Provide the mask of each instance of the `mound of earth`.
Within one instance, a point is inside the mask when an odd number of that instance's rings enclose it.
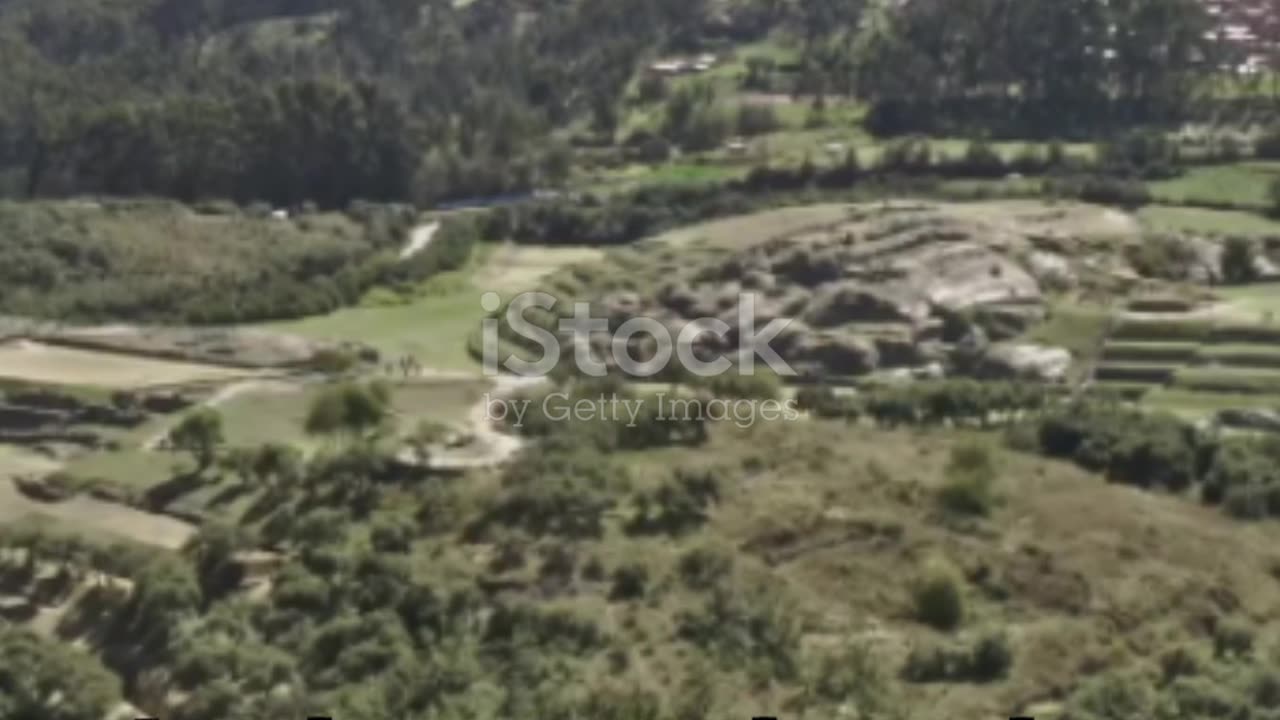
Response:
[[[676,275],[651,291],[614,291],[599,298],[599,307],[614,328],[632,317],[653,317],[675,332],[691,323],[719,319],[735,329],[723,337],[704,334],[698,339],[708,351],[749,351],[737,331],[740,315],[753,311],[757,328],[778,317],[791,322],[771,346],[801,374],[812,376],[852,376],[889,368],[949,365],[960,341],[981,330],[980,351],[992,353],[988,362],[974,362],[972,342],[965,347],[967,365],[991,374],[1054,380],[1064,377],[1071,356],[1064,350],[1008,342],[1044,317],[1044,293],[1074,284],[1090,269],[1071,254],[1072,236],[1047,221],[1043,213],[980,214],[965,206],[914,204],[851,207],[846,218],[716,254]],[[609,342],[602,331],[592,344]],[[645,350],[640,342],[632,351],[641,356]]]

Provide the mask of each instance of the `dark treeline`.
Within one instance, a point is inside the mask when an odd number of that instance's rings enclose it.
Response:
[[[1194,0],[925,1],[869,10],[861,2],[745,0],[717,9],[704,0],[479,0],[468,4],[437,0],[115,0],[5,0],[0,9],[0,192],[11,195],[154,194],[186,200],[216,198],[341,206],[353,199],[410,200],[423,204],[454,198],[500,195],[558,183],[572,167],[571,140],[611,143],[623,122],[623,98],[642,64],[666,52],[691,52],[785,32],[800,46],[793,91],[821,98],[828,93],[856,94],[874,103],[868,122],[874,130],[1070,136],[1183,115],[1217,50],[1204,37],[1204,13]],[[675,141],[695,147],[713,113],[700,113],[695,102],[687,119],[675,112],[667,119]],[[749,113],[737,125],[758,130],[769,125]]]
[[[935,155],[926,139],[906,138],[888,143],[875,165],[862,166],[852,151],[840,162],[824,166],[808,163],[787,167],[757,166],[744,178],[719,184],[648,186],[626,193],[599,195],[587,193],[548,199],[537,199],[487,211],[481,233],[486,238],[510,237],[521,243],[540,244],[582,243],[602,245],[623,244],[681,225],[756,210],[811,196],[856,194],[865,189],[869,194],[929,192],[940,180],[966,178],[993,179],[1015,174],[1043,178],[1043,192],[1095,202],[1137,207],[1151,201],[1143,179],[1174,177],[1182,171],[1185,162],[1174,145],[1158,133],[1133,132],[1101,145],[1096,160],[1067,155],[1061,145],[1051,144],[1042,149],[1029,146],[1012,158],[1002,157],[987,141],[973,141],[962,156],[952,157]]]
[[[1075,137],[1095,135],[1099,130],[1175,120],[1185,115],[1206,71],[1225,59],[1224,48],[1205,36],[1211,26],[1202,4],[1194,0],[925,0],[888,5],[868,18],[858,46],[860,91],[874,102],[868,124],[873,130],[885,133],[983,131],[1001,135]]]
[[[704,26],[701,3],[658,0],[521,4],[491,0],[459,5],[448,1],[390,0],[302,0],[250,3],[239,0],[139,0],[87,3],[66,0],[10,0],[0,5],[0,159],[0,184],[9,194],[141,193],[189,199],[213,197],[291,203],[306,199],[334,207],[355,198],[433,201],[443,197],[494,194],[552,181],[568,170],[567,149],[549,139],[549,132],[586,116],[605,126],[642,56]]]

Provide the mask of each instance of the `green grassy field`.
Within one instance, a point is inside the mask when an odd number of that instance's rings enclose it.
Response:
[[[1174,379],[1174,386],[1199,391],[1223,393],[1247,393],[1280,394],[1280,371],[1248,368],[1220,367],[1186,367],[1178,370]]]
[[[1188,419],[1198,419],[1212,416],[1220,411],[1230,409],[1267,408],[1280,408],[1280,394],[1258,393],[1223,393],[1194,391],[1176,387],[1165,387],[1152,390],[1142,397],[1142,405],[1158,410],[1167,411]]]
[[[1280,367],[1280,347],[1258,344],[1220,344],[1201,348],[1196,354],[1196,360],[1201,362],[1243,367]]]
[[[307,451],[317,446],[316,440],[306,436],[303,427],[310,405],[325,385],[292,386],[279,383],[238,395],[216,407],[223,419],[225,443],[229,447],[251,447],[270,442],[289,444]],[[71,461],[65,469],[79,477],[109,479],[140,493],[190,469],[192,460],[184,454],[144,449],[143,444],[177,422],[179,416],[154,418],[140,429],[115,436],[120,449],[91,452]],[[490,386],[488,381],[479,378],[473,381],[417,379],[391,379],[396,427],[407,434],[422,420],[458,426],[465,422],[467,412]],[[0,470],[12,465],[0,456]]]
[[[1255,315],[1260,319],[1265,319],[1268,314],[1274,315],[1280,311],[1280,283],[1262,283],[1258,284],[1233,287],[1227,287],[1215,289],[1215,294],[1228,303],[1231,309],[1247,314]]]
[[[349,308],[326,315],[262,326],[268,329],[314,338],[358,341],[374,347],[387,356],[413,355],[425,366],[443,369],[472,369],[476,365],[466,351],[466,339],[479,325],[485,314],[480,304],[481,291],[469,285],[444,294],[423,296],[406,303],[387,306]]]
[[[1046,321],[1031,329],[1026,338],[1028,341],[1067,348],[1077,360],[1090,355],[1095,351],[1108,322],[1109,313],[1106,308],[1096,305],[1079,305],[1071,303],[1059,303],[1051,306]]]
[[[1243,162],[1234,164],[1194,167],[1189,169],[1180,177],[1148,184],[1152,195],[1163,202],[1174,204],[1188,202],[1241,203],[1262,209],[1267,206],[1267,188],[1274,179],[1280,176],[1280,162]]]
[[[403,355],[412,355],[425,367],[443,370],[479,370],[478,364],[467,351],[467,340],[479,327],[486,314],[481,303],[483,293],[493,291],[504,297],[536,288],[541,278],[563,267],[600,258],[604,253],[600,249],[569,246],[545,247],[504,245],[482,247],[466,268],[434,277],[413,292],[400,296],[378,289],[368,295],[359,307],[349,308],[325,315],[284,322],[262,324],[261,328],[313,338],[361,342],[377,349],[387,359],[393,360]]]
[[[1183,231],[1209,234],[1263,236],[1280,235],[1280,222],[1269,219],[1259,214],[1242,211],[1232,211],[1158,205],[1150,205],[1139,210],[1137,214],[1145,227],[1155,232],[1179,232]]]
[[[1181,342],[1175,341],[1161,342],[1119,341],[1106,343],[1103,352],[1103,357],[1108,360],[1142,362],[1171,362],[1186,361],[1194,358],[1201,346],[1194,342]]]

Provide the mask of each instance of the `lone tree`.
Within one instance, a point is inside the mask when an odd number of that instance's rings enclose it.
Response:
[[[1257,280],[1258,274],[1255,264],[1256,247],[1248,238],[1234,236],[1226,239],[1220,261],[1223,279],[1229,283],[1245,283]]]
[[[391,413],[389,388],[383,383],[375,382],[367,384],[345,383],[328,388],[318,396],[312,404],[306,420],[305,429],[308,434],[325,436],[346,435],[354,439],[366,438],[385,428]]]
[[[212,465],[216,457],[218,447],[224,442],[223,424],[221,415],[213,408],[200,408],[186,415],[179,424],[169,432],[168,441],[173,448],[190,453],[197,464],[197,473],[202,473]]]

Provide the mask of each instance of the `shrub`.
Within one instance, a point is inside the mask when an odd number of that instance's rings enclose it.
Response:
[[[1119,174],[1136,173],[1147,179],[1161,179],[1175,176],[1178,171],[1179,153],[1176,145],[1162,133],[1157,131],[1137,131],[1128,133],[1114,141],[1103,144],[1099,152],[1100,163],[1110,171]]]
[[[1253,649],[1255,634],[1254,628],[1246,620],[1235,618],[1223,618],[1217,623],[1213,633],[1214,649],[1215,655],[1220,658],[1241,658],[1250,655]]]
[[[646,595],[649,580],[649,572],[647,567],[639,563],[629,563],[614,569],[610,600],[632,600],[642,598]]]
[[[1203,672],[1208,662],[1194,645],[1177,645],[1161,654],[1159,661],[1162,675],[1166,683],[1181,677],[1194,676]]]
[[[926,139],[918,138],[906,138],[888,143],[884,146],[879,162],[878,167],[883,172],[899,172],[908,173],[926,171],[933,166],[933,154],[929,143]]]
[[[1007,169],[1002,158],[988,142],[978,140],[970,143],[958,165],[958,169],[965,175],[983,177],[997,177],[1005,174]]]
[[[795,400],[797,409],[808,412],[819,418],[843,418],[850,422],[856,422],[861,415],[861,405],[857,398],[850,396],[842,396],[835,393],[833,389],[825,385],[810,385],[802,388],[797,392]]]
[[[914,615],[917,620],[939,630],[948,631],[955,629],[962,623],[964,616],[964,606],[962,582],[957,572],[947,564],[937,561],[928,564],[913,588]]]
[[[1157,235],[1143,238],[1139,243],[1128,245],[1125,249],[1126,258],[1141,277],[1168,280],[1184,280],[1188,278],[1192,269],[1200,262],[1198,255],[1192,246],[1181,238],[1174,236]]]
[[[387,517],[380,519],[374,523],[370,531],[370,542],[374,549],[383,553],[404,553],[410,550],[414,538],[415,530],[414,523],[404,518],[398,517]]]
[[[1271,216],[1280,218],[1280,177],[1276,177],[1270,183],[1268,189],[1268,212]]]
[[[1137,672],[1117,673],[1113,672],[1091,678],[1081,685],[1068,699],[1066,717],[1095,719],[1145,718],[1154,717],[1157,703],[1157,694],[1150,681]]]
[[[1251,282],[1257,279],[1258,273],[1254,263],[1257,253],[1256,245],[1247,237],[1231,236],[1225,242],[1220,260],[1222,277],[1229,283],[1244,283]]]
[[[538,570],[540,579],[565,584],[571,581],[575,573],[577,560],[573,547],[564,544],[556,543],[546,548],[542,554],[542,562]]]
[[[1280,125],[1274,125],[1269,128],[1256,140],[1254,148],[1256,157],[1264,159],[1280,159]]]
[[[736,123],[738,133],[746,136],[764,134],[777,131],[782,125],[774,108],[770,105],[752,104],[745,104],[738,107]]]
[[[991,449],[983,444],[961,444],[952,449],[950,461],[946,470],[947,480],[939,492],[939,500],[944,508],[951,512],[966,515],[989,515],[995,500],[993,487],[996,479],[995,465]]]
[[[914,648],[905,662],[900,675],[905,681],[918,683],[951,682],[968,682],[981,683],[992,682],[1006,676],[1014,658],[1007,639],[1003,634],[996,633],[983,636],[970,647],[945,645]]]
[[[751,374],[743,374],[734,369],[706,380],[706,387],[715,396],[721,398],[769,400],[779,398],[782,382],[777,375],[771,372],[758,368]]]
[[[1043,190],[1046,195],[1076,198],[1089,202],[1118,205],[1131,208],[1141,207],[1151,201],[1150,193],[1145,183],[1139,180],[1109,176],[1087,175],[1067,178],[1056,178],[1045,181]]]
[[[677,568],[680,578],[687,587],[693,590],[707,590],[715,586],[732,573],[733,555],[711,547],[690,549],[680,557]]]
[[[811,694],[828,702],[852,705],[867,717],[876,716],[888,709],[890,704],[890,679],[883,670],[883,664],[875,656],[871,649],[862,644],[851,644],[839,651],[823,655],[816,665],[808,682]]]
[[[972,650],[969,677],[978,682],[990,682],[1004,677],[1012,665],[1013,655],[1006,636],[997,633],[981,637]]]

